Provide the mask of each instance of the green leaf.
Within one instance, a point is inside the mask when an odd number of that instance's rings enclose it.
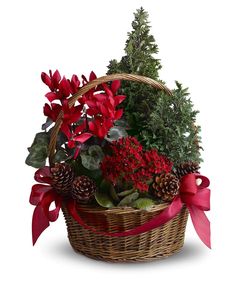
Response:
[[[91,170],[96,170],[100,168],[100,164],[103,158],[104,158],[104,154],[101,147],[97,145],[93,145],[89,147],[87,151],[80,153],[82,164],[86,169]]]
[[[45,131],[53,122],[49,117],[47,117],[46,122],[42,125],[41,129]]]
[[[45,145],[40,145],[36,144],[30,148],[30,151],[25,161],[26,164],[35,168],[40,168],[44,166],[45,166],[46,162],[47,154],[47,146]]]
[[[41,133],[37,133],[31,146],[32,147],[37,144],[42,145],[48,145],[49,143],[49,141],[50,137],[48,133],[44,132],[39,132]]]
[[[103,207],[108,208],[114,207],[114,205],[111,199],[107,194],[97,191],[95,194],[95,198],[98,204]]]
[[[88,154],[98,161],[101,162],[104,157],[104,154],[101,147],[97,145],[94,145],[90,146],[88,150]]]
[[[54,162],[60,162],[65,161],[68,157],[67,152],[66,154],[65,150],[61,149],[57,151],[54,157]]]
[[[101,192],[105,193],[109,193],[110,189],[110,188],[112,185],[112,183],[105,179],[103,179],[100,184],[99,187]]]
[[[110,129],[108,134],[105,138],[107,141],[112,142],[124,137],[126,137],[128,134],[124,128],[119,126],[115,126]]]
[[[119,197],[123,197],[128,195],[134,192],[135,189],[133,188],[129,190],[126,190],[117,194]]]
[[[122,199],[118,205],[119,206],[127,206],[131,205],[131,203],[137,199],[138,199],[139,195],[139,194],[137,191],[133,193],[126,196]]]
[[[132,204],[132,207],[145,210],[149,210],[154,204],[155,206],[155,202],[152,199],[148,198],[140,198],[136,199]]]
[[[119,200],[119,198],[115,189],[113,185],[111,185],[110,188],[110,195],[114,201],[118,202]]]
[[[98,160],[95,158],[89,155],[83,154],[79,155],[81,156],[82,164],[86,169],[91,170],[95,170],[99,169],[100,165],[100,160]]]

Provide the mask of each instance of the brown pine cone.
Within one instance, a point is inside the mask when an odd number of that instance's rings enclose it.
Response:
[[[160,176],[156,176],[150,188],[150,192],[154,197],[159,198],[164,201],[172,201],[175,196],[178,195],[179,191],[179,181],[177,177],[170,173],[166,173],[168,174],[161,174]]]
[[[84,175],[76,177],[72,185],[72,196],[74,200],[76,200],[77,203],[83,203],[85,204],[91,202],[94,198],[95,193],[97,188],[96,183],[88,177]]]
[[[173,169],[172,173],[179,179],[185,175],[192,173],[199,173],[200,166],[199,165],[197,162],[193,162],[189,161],[181,164],[174,169]]]
[[[71,194],[72,185],[74,178],[74,172],[72,168],[69,164],[65,163],[57,163],[49,170],[51,170],[52,178],[52,186],[57,193],[65,197],[65,196],[69,196],[70,192]]]

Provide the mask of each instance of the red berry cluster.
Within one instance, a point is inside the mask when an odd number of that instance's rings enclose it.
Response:
[[[148,151],[144,151],[142,146],[135,137],[126,137],[118,140],[111,145],[112,152],[112,156],[106,156],[101,164],[101,169],[105,178],[106,178],[115,184],[119,183],[124,184],[130,184],[135,188],[141,191],[148,191],[149,184],[155,174],[164,173],[170,172],[172,168],[172,164],[165,156],[159,155],[156,149],[152,149]]]

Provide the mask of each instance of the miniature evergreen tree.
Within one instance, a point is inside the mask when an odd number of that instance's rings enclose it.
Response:
[[[129,133],[137,137],[142,144],[147,148],[157,148],[159,152],[168,156],[176,165],[189,160],[197,162],[201,162],[199,150],[200,148],[199,126],[194,126],[198,111],[194,111],[187,89],[183,89],[181,84],[176,83],[177,87],[173,92],[173,96],[169,96],[162,92],[144,84],[136,83],[128,81],[123,81],[121,90],[126,94],[127,98],[122,105],[125,109],[125,119],[130,128]],[[118,73],[131,73],[146,76],[159,81],[159,71],[161,68],[160,60],[156,58],[158,51],[158,47],[153,36],[150,33],[150,27],[148,19],[148,14],[142,7],[134,13],[134,20],[132,24],[133,31],[129,32],[125,47],[125,54],[120,61],[114,59],[109,62],[107,74]]]

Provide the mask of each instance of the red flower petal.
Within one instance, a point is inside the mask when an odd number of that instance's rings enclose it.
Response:
[[[44,96],[51,102],[55,100],[58,99],[58,95],[56,93],[52,92],[49,92]]]
[[[88,114],[86,115],[92,116],[97,115],[95,114],[99,114],[98,113],[97,109],[93,108],[95,109],[87,109],[86,113]]]
[[[93,136],[91,133],[82,133],[82,134],[78,136],[73,138],[74,141],[79,141],[77,142],[83,143]]]
[[[115,107],[115,101],[113,96],[109,96],[109,100],[113,108]]]
[[[72,93],[76,93],[77,92],[80,85],[80,82],[77,75],[73,75],[71,79],[71,87]]]
[[[89,82],[90,81],[97,79],[97,78],[96,74],[92,71],[90,74],[89,78]]]
[[[52,87],[52,82],[50,77],[44,72],[41,73],[41,78],[44,83],[51,89]]]
[[[102,85],[104,90],[105,90],[106,94],[110,97],[113,97],[114,96],[112,91],[111,91],[107,85],[108,84],[103,83]]]
[[[118,95],[114,97],[115,102],[115,106],[119,105],[119,104],[125,100],[126,96],[124,95]]]
[[[94,132],[96,128],[96,126],[94,122],[92,121],[88,123],[89,125],[89,130],[92,132]]]
[[[81,114],[82,113],[78,112],[70,115],[68,120],[68,124],[72,124],[73,123],[78,122],[79,118],[80,120]]]
[[[123,109],[118,109],[115,113],[115,118],[114,116],[115,120],[118,120],[122,117],[123,113]]]
[[[59,85],[59,90],[61,94],[65,97],[68,97],[70,95],[71,91],[70,83],[64,76]]]
[[[106,100],[107,98],[105,94],[96,94],[94,97],[97,101],[102,102]]]
[[[92,108],[95,107],[96,107],[96,103],[94,101],[90,100],[86,100],[85,102],[88,106]]]
[[[116,92],[117,92],[120,87],[120,81],[118,80],[114,80],[111,85],[111,89],[114,95]]]
[[[52,76],[52,83],[55,88],[58,88],[60,80],[61,80],[61,76],[58,70],[56,70]]]
[[[63,123],[61,127],[61,131],[67,136],[68,140],[70,139],[72,135],[69,127],[67,124]]]
[[[71,141],[68,141],[67,145],[69,148],[73,148],[77,145],[76,144],[73,140],[69,140]]]
[[[46,103],[44,106],[43,111],[45,116],[49,116],[47,117],[51,118],[51,110],[50,106]]]
[[[100,107],[99,107],[101,112],[104,116],[109,117],[109,113],[106,107],[102,104],[101,103]]]

